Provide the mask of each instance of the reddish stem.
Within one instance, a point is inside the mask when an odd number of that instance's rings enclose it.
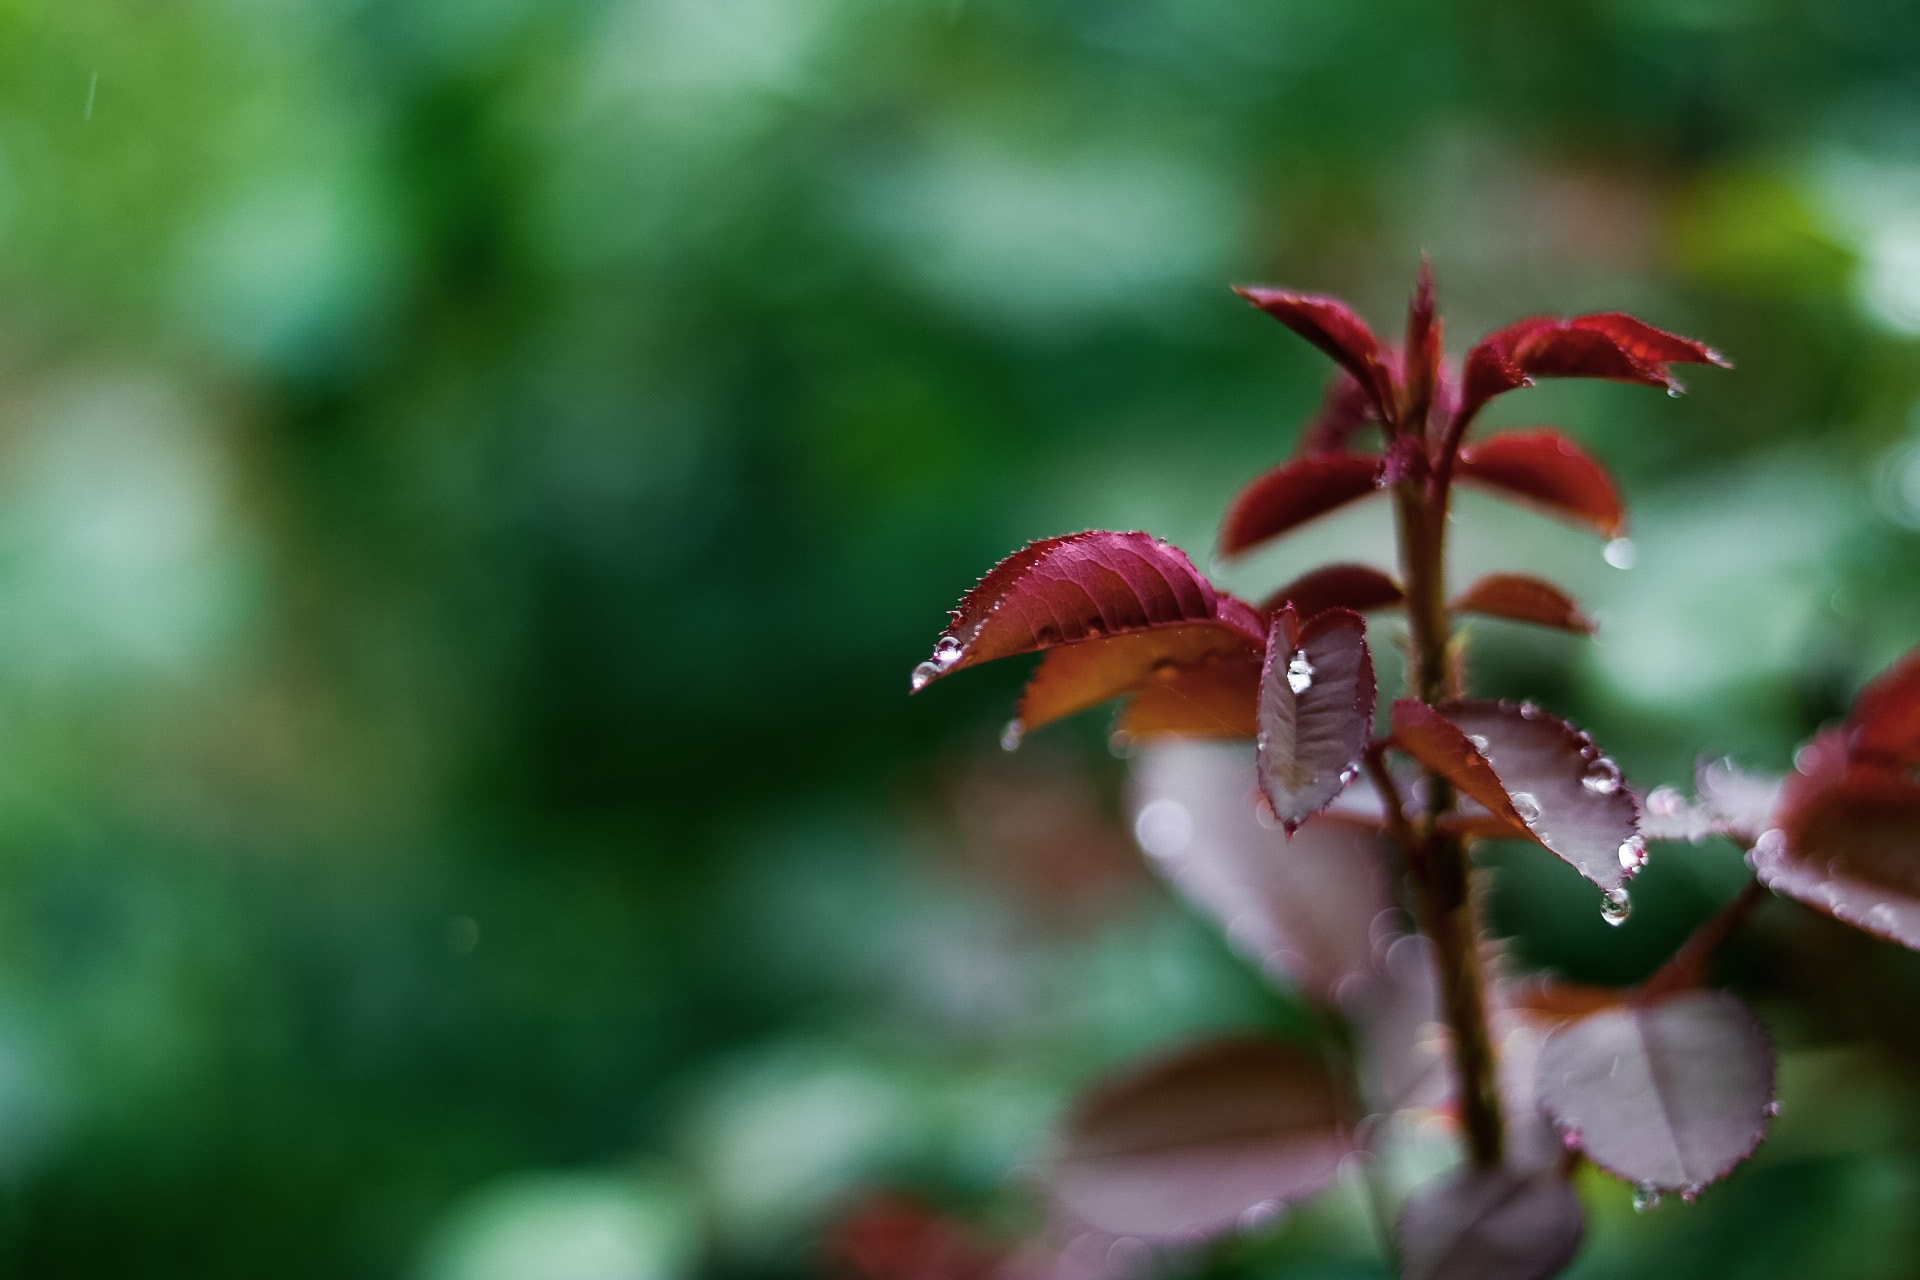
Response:
[[[1706,979],[1708,966],[1716,952],[1744,923],[1768,893],[1757,879],[1750,879],[1740,893],[1721,911],[1698,927],[1675,954],[1634,991],[1632,998],[1638,1002],[1647,1002],[1699,986]]]

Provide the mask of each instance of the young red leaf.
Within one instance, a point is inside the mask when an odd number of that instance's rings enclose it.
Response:
[[[1222,655],[1194,665],[1159,671],[1139,686],[1116,725],[1117,732],[1134,742],[1170,737],[1201,738],[1253,738],[1257,732],[1257,707],[1262,655],[1257,652],[1245,655]]]
[[[982,1244],[969,1229],[915,1200],[895,1194],[879,1193],[864,1198],[834,1223],[824,1243],[824,1253],[837,1270],[857,1280],[991,1280],[1005,1264],[1004,1251]]]
[[[1440,381],[1443,325],[1436,314],[1434,279],[1430,260],[1423,256],[1415,292],[1410,299],[1401,364],[1404,387],[1407,434],[1410,439],[1425,439],[1429,411],[1433,405]]]
[[[1638,831],[1638,803],[1621,779],[1620,771],[1586,736],[1565,721],[1528,706],[1472,701],[1452,702],[1436,710],[1414,700],[1400,700],[1393,707],[1394,743],[1562,859],[1609,894],[1610,920],[1625,907],[1624,883],[1644,864],[1645,844]]]
[[[1366,641],[1366,624],[1361,616],[1343,608],[1324,611],[1302,625],[1290,607],[1273,618],[1260,688],[1257,745],[1257,760],[1262,789],[1289,832],[1330,803],[1356,775],[1372,731],[1376,697],[1376,679]]]
[[[1333,298],[1254,286],[1235,286],[1235,292],[1290,328],[1335,360],[1364,387],[1381,415],[1391,414],[1394,402],[1393,380],[1382,358],[1378,340],[1363,320],[1342,302]]]
[[[1872,934],[1920,951],[1920,787],[1902,775],[1866,765],[1797,774],[1787,785],[1778,827],[1762,833],[1748,857],[1756,874],[1767,887]]]
[[[1850,739],[1850,753],[1855,759],[1903,769],[1920,762],[1920,648],[1909,652],[1872,682],[1859,694],[1847,723]]]
[[[1393,904],[1386,873],[1387,850],[1378,832],[1356,824],[1317,819],[1299,828],[1290,839],[1261,814],[1252,752],[1241,745],[1170,741],[1139,752],[1131,768],[1131,809],[1136,837],[1155,865],[1191,903],[1226,929],[1230,940],[1272,980],[1290,983],[1321,1004],[1331,1004],[1345,981],[1368,971],[1374,960],[1373,922]]]
[[[1303,619],[1309,619],[1330,608],[1342,608],[1362,613],[1399,604],[1404,600],[1401,588],[1391,577],[1377,569],[1360,564],[1336,563],[1309,572],[1275,592],[1261,607],[1262,612],[1270,615],[1290,604]]]
[[[1263,646],[1238,627],[1224,623],[1195,623],[1080,642],[1047,651],[1022,695],[1016,725],[1021,733],[1100,704],[1156,680],[1170,680],[1180,673],[1225,661],[1257,670]],[[1245,719],[1250,722],[1253,699],[1249,686]]]
[[[1749,843],[1758,839],[1761,833],[1772,827],[1782,791],[1783,779],[1744,772],[1729,759],[1699,763],[1696,769],[1696,790],[1700,808],[1710,816],[1717,830]]]
[[[1088,1093],[1072,1110],[1042,1173],[1047,1186],[1065,1209],[1098,1229],[1149,1239],[1210,1234],[1234,1225],[1250,1208],[1308,1197],[1330,1185],[1353,1143],[1341,1122],[1336,1085],[1321,1061],[1296,1048],[1271,1041],[1236,1039],[1188,1049],[1138,1067]]]
[[[1676,394],[1683,389],[1668,367],[1673,363],[1710,363],[1730,368],[1729,362],[1706,345],[1660,330],[1624,313],[1599,313],[1567,319],[1540,317],[1523,320],[1486,336],[1469,352],[1466,362],[1466,389],[1458,421],[1468,421],[1489,398],[1539,377],[1587,377],[1631,382],[1663,388]]]
[[[1402,1273],[1406,1280],[1545,1280],[1560,1273],[1577,1253],[1584,1234],[1584,1215],[1578,1198],[1559,1170],[1482,1169],[1462,1166],[1409,1199],[1400,1222]]]
[[[1249,616],[1222,606],[1220,596],[1182,550],[1144,534],[1093,531],[1035,542],[1001,562],[961,601],[930,659],[914,669],[912,684],[916,691],[936,678],[978,663],[1098,637],[1199,622],[1232,624]]]
[[[1220,539],[1220,554],[1232,556],[1348,503],[1372,494],[1379,486],[1383,462],[1377,454],[1332,454],[1291,460],[1258,477],[1237,496],[1223,522]]]
[[[1503,496],[1518,498],[1612,538],[1623,533],[1626,521],[1622,500],[1608,472],[1573,440],[1554,430],[1539,430],[1499,433],[1461,450],[1456,470],[1460,478],[1495,490]]]
[[[1590,635],[1597,629],[1595,623],[1584,614],[1574,600],[1555,585],[1531,576],[1515,574],[1492,574],[1480,578],[1450,604],[1452,611],[1500,618]]]
[[[1723,992],[1689,991],[1649,1004],[1629,1004],[1590,1015],[1557,1030],[1543,1048],[1538,1064],[1541,1103],[1568,1141],[1605,1169],[1651,1193],[1676,1190],[1689,1197],[1726,1174],[1753,1151],[1765,1135],[1774,1099],[1774,1053],[1765,1031],[1742,1002]]]
[[[1382,421],[1370,392],[1349,374],[1343,371],[1335,375],[1315,416],[1302,428],[1296,453],[1301,456],[1314,456],[1347,452],[1353,437],[1367,426]]]

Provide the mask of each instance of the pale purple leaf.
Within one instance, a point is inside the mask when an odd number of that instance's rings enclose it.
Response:
[[[1376,686],[1363,617],[1343,608],[1328,609],[1301,624],[1296,611],[1287,606],[1272,621],[1260,688],[1257,751],[1261,784],[1276,814],[1290,831],[1329,804],[1358,775],[1360,760],[1372,733]]]
[[[1577,1254],[1584,1232],[1584,1216],[1577,1196],[1557,1168],[1529,1171],[1462,1167],[1416,1194],[1406,1206],[1399,1226],[1404,1280],[1545,1280],[1560,1273]]]

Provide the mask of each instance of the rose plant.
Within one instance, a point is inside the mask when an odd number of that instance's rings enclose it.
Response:
[[[1525,319],[1481,338],[1456,366],[1444,357],[1431,271],[1424,263],[1399,347],[1384,344],[1350,308],[1331,298],[1257,287],[1237,292],[1330,356],[1340,368],[1294,456],[1249,483],[1226,512],[1218,550],[1231,558],[1337,508],[1380,494],[1392,503],[1398,573],[1346,562],[1318,568],[1255,605],[1216,588],[1180,550],[1143,532],[1089,531],[1032,543],[994,567],[957,606],[912,689],[993,659],[1040,653],[1004,743],[1066,716],[1123,697],[1117,730],[1133,746],[1135,831],[1151,859],[1268,974],[1299,991],[1324,1017],[1319,1050],[1251,1036],[1217,1040],[1153,1059],[1095,1086],[1064,1116],[1044,1163],[1042,1182],[1063,1217],[1114,1237],[1190,1241],[1236,1230],[1329,1187],[1346,1160],[1378,1161],[1396,1115],[1416,1106],[1455,1118],[1465,1158],[1394,1212],[1386,1249],[1405,1276],[1521,1280],[1555,1274],[1574,1257],[1585,1228],[1570,1174],[1585,1160],[1631,1183],[1642,1206],[1670,1193],[1690,1201],[1756,1149],[1776,1112],[1773,1047],[1745,1003],[1709,986],[1711,957],[1769,890],[1889,940],[1920,949],[1920,782],[1920,657],[1910,656],[1863,691],[1846,723],[1815,736],[1786,780],[1756,777],[1722,761],[1701,767],[1690,799],[1672,785],[1638,792],[1586,733],[1538,706],[1470,698],[1460,616],[1487,616],[1585,634],[1595,626],[1565,589],[1534,577],[1495,573],[1453,592],[1446,579],[1446,539],[1455,484],[1467,484],[1617,540],[1627,523],[1620,494],[1601,463],[1555,429],[1473,432],[1488,401],[1547,377],[1605,378],[1679,392],[1674,364],[1728,364],[1713,349],[1620,313]],[[1650,840],[1698,840],[1712,833],[1735,840],[1753,871],[1749,886],[1634,990],[1577,987],[1509,973],[1478,915],[1471,850],[1483,838],[1528,841],[1592,882],[1607,920],[1622,922]],[[1387,614],[1403,617],[1407,696],[1379,709],[1368,629]]]

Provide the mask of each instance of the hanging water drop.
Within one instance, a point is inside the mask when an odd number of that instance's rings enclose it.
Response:
[[[1602,756],[1589,763],[1582,777],[1582,783],[1587,791],[1601,795],[1611,795],[1618,792],[1622,783],[1621,771],[1610,758]]]
[[[1768,1102],[1764,1109],[1764,1114],[1769,1118],[1773,1118],[1779,1116],[1781,1105],[1777,1099]]]
[[[1024,724],[1017,718],[1008,722],[1004,728],[1000,738],[1000,744],[1003,750],[1009,752],[1017,751],[1021,745],[1024,735]]]
[[[1297,651],[1291,656],[1286,669],[1286,678],[1290,688],[1296,695],[1304,692],[1311,687],[1314,674],[1314,668],[1304,651]]]
[[[942,672],[942,668],[937,664],[931,661],[923,661],[913,669],[910,679],[910,687],[913,692],[917,692],[925,688],[930,681]]]
[[[1692,1183],[1684,1187],[1680,1194],[1683,1204],[1691,1205],[1696,1202],[1703,1188],[1700,1183]]]
[[[1626,570],[1633,568],[1637,558],[1637,550],[1631,539],[1624,537],[1617,537],[1608,542],[1603,549],[1603,557],[1607,564],[1617,569]]]
[[[1608,925],[1616,927],[1623,925],[1631,915],[1631,902],[1629,892],[1623,887],[1606,891],[1601,914],[1603,919]]]
[[[1659,817],[1670,817],[1678,815],[1684,807],[1684,799],[1676,787],[1662,784],[1649,793],[1646,799],[1646,807],[1649,814]]]
[[[1510,799],[1514,810],[1522,820],[1530,826],[1541,818],[1541,810],[1537,798],[1529,792],[1522,791],[1512,793]]]
[[[1659,1207],[1662,1201],[1662,1194],[1659,1188],[1651,1183],[1641,1183],[1636,1186],[1633,1198],[1633,1209],[1637,1212],[1645,1212]]]

